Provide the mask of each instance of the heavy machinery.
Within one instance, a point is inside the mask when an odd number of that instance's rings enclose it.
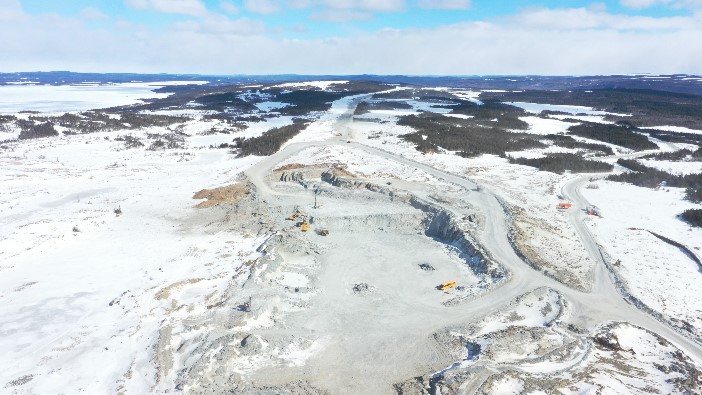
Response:
[[[302,219],[300,223],[298,224],[302,232],[306,232],[310,230],[311,228],[306,215],[302,214],[301,217]]]
[[[295,221],[299,216],[304,216],[305,214],[305,213],[299,210],[296,210],[295,213],[294,213],[287,217],[287,220]]]
[[[442,291],[446,291],[450,289],[455,287],[457,284],[457,282],[455,281],[447,281],[449,282],[442,283],[439,288]]]
[[[558,208],[559,209],[569,209],[574,205],[571,203],[563,202],[565,203],[559,203]]]
[[[317,234],[321,236],[328,236],[329,234],[329,230],[327,228],[317,229]]]

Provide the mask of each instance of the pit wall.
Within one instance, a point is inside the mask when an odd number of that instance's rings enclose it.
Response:
[[[486,283],[496,284],[506,279],[509,273],[491,257],[488,252],[481,248],[470,236],[470,225],[456,219],[455,214],[435,204],[417,197],[408,192],[395,190],[387,186],[379,185],[361,180],[348,179],[341,177],[332,170],[324,172],[321,177],[322,181],[337,187],[349,189],[366,190],[386,195],[392,200],[399,200],[409,204],[414,208],[421,211],[426,215],[422,224],[425,235],[440,242],[454,247],[459,251],[459,255],[476,275],[483,277]]]

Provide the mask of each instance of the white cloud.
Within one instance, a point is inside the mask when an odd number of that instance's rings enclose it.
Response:
[[[245,18],[231,19],[221,15],[207,15],[176,25],[165,31],[151,29],[147,26],[129,24],[124,30],[94,29],[77,19],[73,20],[56,16],[24,16],[22,20],[11,20],[0,24],[0,35],[3,39],[3,55],[0,59],[0,71],[64,69],[78,71],[103,71],[232,74],[242,73],[257,74],[297,73],[304,74],[356,74],[367,73],[390,74],[606,74],[641,72],[702,74],[702,25],[695,17],[665,18],[622,17],[596,9],[573,9],[545,10],[527,10],[511,17],[488,21],[465,23],[426,29],[388,29],[342,37],[319,39],[287,39],[264,34],[265,28],[261,22]]]
[[[244,0],[244,8],[251,12],[262,14],[270,14],[278,12],[282,9],[279,3],[273,0]]]
[[[702,0],[620,0],[620,2],[623,6],[636,9],[642,9],[660,5],[669,6],[673,8],[685,8],[698,9],[702,8]]]
[[[316,3],[334,9],[358,10],[373,11],[380,11],[384,12],[399,11],[405,9],[406,5],[405,0],[320,0]]]
[[[465,10],[471,8],[471,0],[419,0],[417,4],[420,8],[431,9],[458,10]]]
[[[231,19],[225,16],[212,14],[197,21],[184,21],[173,25],[174,30],[184,33],[195,33],[207,35],[249,36],[261,34],[265,32],[265,26],[262,22],[246,18]]]
[[[633,16],[617,14],[611,14],[601,9],[595,8],[584,8],[550,9],[543,8],[528,10],[508,19],[510,23],[536,29],[553,29],[562,30],[585,29],[645,30],[643,31],[665,30],[696,29],[702,21],[695,17],[664,17],[658,18],[639,16]]]
[[[406,0],[293,0],[288,3],[291,8],[302,9],[315,7],[319,7],[331,10],[352,10],[363,11],[386,12],[403,11],[406,7]]]
[[[235,14],[239,12],[239,8],[233,3],[230,1],[224,0],[220,2],[220,8],[227,13],[231,14]]]
[[[9,21],[24,17],[24,14],[19,0],[0,0],[0,21],[7,20]]]
[[[81,18],[88,20],[103,20],[111,18],[99,9],[95,7],[89,7],[81,10],[79,14]]]
[[[656,5],[661,4],[666,4],[670,3],[670,0],[621,0],[620,3],[626,7],[639,9],[646,8]]]
[[[315,12],[310,15],[310,19],[314,20],[332,22],[340,22],[363,21],[373,19],[373,14],[367,12],[347,10],[325,10],[327,11]]]
[[[207,8],[202,0],[124,0],[126,5],[133,8],[147,10],[151,10],[159,12],[195,16],[201,16],[207,14]]]

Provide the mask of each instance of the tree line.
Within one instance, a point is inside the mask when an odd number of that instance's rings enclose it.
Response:
[[[297,135],[309,125],[309,121],[305,120],[297,120],[291,125],[273,128],[264,133],[260,136],[251,138],[245,138],[239,137],[234,140],[234,146],[239,157],[243,157],[251,155],[262,156],[268,156],[277,152],[283,144]]]
[[[673,187],[685,188],[686,192],[686,198],[693,202],[702,202],[702,174],[675,175],[653,168],[644,165],[635,160],[619,159],[616,163],[632,171],[607,177],[608,180],[630,183],[637,186],[652,188],[659,187],[663,183],[668,186]]]

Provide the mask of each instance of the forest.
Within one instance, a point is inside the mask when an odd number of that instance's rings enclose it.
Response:
[[[509,163],[524,165],[534,167],[542,171],[546,171],[561,174],[566,171],[570,171],[574,173],[585,173],[608,172],[613,171],[613,165],[605,162],[584,159],[579,155],[567,153],[553,153],[541,158],[517,158],[509,157]]]
[[[646,135],[639,133],[637,129],[626,126],[609,124],[584,122],[581,124],[568,127],[571,134],[586,138],[600,141],[631,149],[636,151],[659,148],[656,144],[650,141]]]
[[[675,93],[657,90],[639,89],[602,88],[583,90],[574,89],[557,91],[551,90],[527,90],[519,92],[485,92],[481,95],[481,99],[511,102],[523,102],[586,106],[620,115],[608,115],[607,119],[614,121],[628,121],[639,127],[669,125],[700,129],[702,124],[702,96],[682,93]],[[632,116],[622,116],[629,113]]]
[[[264,133],[260,136],[251,138],[243,138],[239,137],[234,139],[234,146],[239,157],[243,157],[251,155],[266,156],[274,154],[281,148],[283,144],[297,135],[309,125],[309,121],[302,119],[296,119],[293,124],[281,127],[273,128]]]
[[[702,227],[702,209],[688,209],[681,214],[682,219],[694,226],[698,227]]]
[[[642,187],[655,188],[664,185],[670,187],[686,188],[686,198],[693,202],[702,202],[702,174],[675,175],[653,168],[644,165],[635,160],[623,159],[618,159],[617,164],[632,171],[607,177],[608,180],[628,183]]]
[[[484,122],[473,119],[461,119],[449,117],[433,113],[425,113],[417,115],[409,115],[401,117],[397,125],[412,127],[416,132],[403,135],[402,138],[413,143],[417,144],[417,149],[422,152],[430,152],[435,151],[437,146],[447,150],[458,151],[461,156],[468,157],[483,154],[493,154],[503,156],[509,151],[518,151],[533,148],[543,148],[547,145],[535,139],[533,135],[509,132],[502,128],[500,123],[496,122],[480,124]]]

